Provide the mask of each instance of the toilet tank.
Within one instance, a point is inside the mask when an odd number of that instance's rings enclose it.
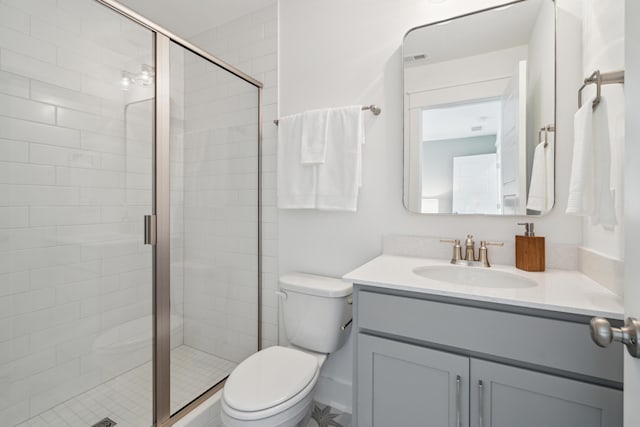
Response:
[[[351,328],[347,328],[343,332],[342,328],[352,317],[352,307],[351,303],[352,289],[352,283],[339,279],[303,273],[292,273],[280,276],[281,304],[285,331],[288,341],[295,346],[321,353],[332,353],[343,345]]]

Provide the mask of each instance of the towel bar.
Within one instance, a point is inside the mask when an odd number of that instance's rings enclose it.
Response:
[[[621,70],[612,72],[602,73],[598,70],[595,70],[589,77],[584,79],[584,83],[578,92],[578,104],[579,108],[582,107],[582,92],[585,87],[591,84],[597,84],[597,90],[596,97],[593,102],[593,108],[595,109],[600,102],[601,98],[601,87],[602,85],[618,83],[623,85],[624,81],[624,70]]]
[[[541,136],[544,131],[545,136],[544,139],[544,147],[548,147],[548,133],[551,132],[555,132],[555,127],[552,123],[548,125],[540,128],[538,132],[538,143],[541,143]]]
[[[370,105],[361,107],[363,111],[368,110],[370,110],[373,114],[377,116],[378,115],[381,113],[381,108],[373,104]],[[279,121],[277,119],[273,121],[275,125],[278,125]]]

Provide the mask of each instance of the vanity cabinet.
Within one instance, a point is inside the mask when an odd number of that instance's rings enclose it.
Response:
[[[358,336],[358,348],[359,356],[356,381],[359,396],[357,417],[359,426],[421,426],[426,425],[448,427],[466,426],[469,412],[469,358],[401,342],[367,335]],[[456,423],[459,418],[462,424]]]
[[[470,427],[609,427],[622,426],[622,391],[606,387],[497,363],[470,358]]]
[[[434,301],[427,296],[408,293],[382,292],[373,288],[357,285],[354,290],[355,318],[354,421],[358,427],[420,426],[455,427],[622,427],[622,352],[614,348],[600,349],[590,342],[587,319],[573,318],[561,319],[501,310],[497,307],[468,306],[465,301],[453,299]]]

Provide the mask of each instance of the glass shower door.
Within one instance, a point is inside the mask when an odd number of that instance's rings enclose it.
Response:
[[[258,349],[258,274],[259,108],[259,88],[175,43],[171,43],[170,55],[171,75],[171,291],[171,414],[175,412],[227,377],[235,366]]]
[[[95,2],[83,0],[33,1],[3,1],[0,7],[0,115],[0,424],[4,426],[90,426],[109,418],[121,426],[144,426],[152,424],[152,248],[143,244],[142,215],[151,213],[154,74],[154,32]]]

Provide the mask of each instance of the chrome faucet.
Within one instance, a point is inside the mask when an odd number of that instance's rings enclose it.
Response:
[[[472,235],[467,235],[467,239],[465,241],[465,255],[463,259],[462,254],[462,250],[459,239],[443,239],[439,242],[448,243],[453,243],[453,253],[451,261],[451,264],[471,266],[490,267],[488,256],[488,250],[487,246],[492,245],[499,246],[503,246],[504,242],[494,242],[482,241],[481,240],[477,259],[475,256],[475,243]]]

